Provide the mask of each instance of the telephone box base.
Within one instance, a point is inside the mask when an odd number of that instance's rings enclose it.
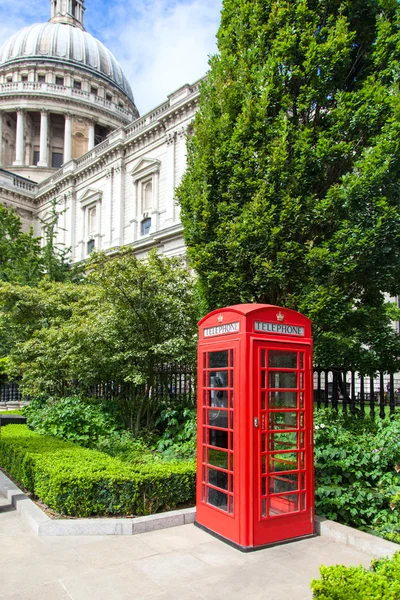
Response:
[[[194,525],[200,529],[211,535],[217,539],[242,552],[246,553],[282,545],[311,538],[319,536],[316,532],[309,534],[297,537],[286,539],[268,544],[261,545],[257,546],[243,546],[234,542],[215,532],[205,526],[201,524],[194,520]]]

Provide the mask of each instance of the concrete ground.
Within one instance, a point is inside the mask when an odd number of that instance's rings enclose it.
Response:
[[[373,556],[321,537],[288,544],[247,554],[242,553],[219,541],[191,524],[133,536],[71,537],[38,537],[21,520],[19,516],[4,497],[0,496],[0,600],[138,600],[144,598],[155,600],[282,600],[311,600],[310,580],[318,576],[320,564],[369,565]]]

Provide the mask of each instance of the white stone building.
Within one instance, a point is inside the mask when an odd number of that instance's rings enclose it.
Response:
[[[83,29],[84,0],[50,0],[51,17],[48,23],[32,25],[19,31],[4,44],[0,51],[0,203],[16,208],[26,227],[33,224],[36,235],[40,235],[52,201],[56,198],[61,215],[59,225],[58,241],[70,248],[72,261],[84,260],[94,248],[112,252],[123,245],[132,245],[141,256],[154,246],[167,255],[183,254],[184,246],[179,211],[174,199],[175,190],[186,167],[186,136],[198,104],[199,83],[184,86],[168,96],[167,101],[146,115],[139,117],[130,86],[115,58],[101,43]]]

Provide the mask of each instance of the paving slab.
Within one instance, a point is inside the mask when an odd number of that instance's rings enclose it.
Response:
[[[382,551],[378,543],[376,553],[365,537],[360,549],[348,545],[353,535],[348,528],[337,533],[339,541],[323,536],[247,553],[242,553],[191,524],[182,525],[135,535],[73,536],[38,536],[23,521],[21,516],[13,507],[10,499],[0,496],[0,547],[1,573],[0,600],[177,600],[219,600],[226,597],[232,600],[311,600],[310,580],[319,575],[320,564],[369,565],[372,559]],[[327,525],[324,530],[332,529]]]

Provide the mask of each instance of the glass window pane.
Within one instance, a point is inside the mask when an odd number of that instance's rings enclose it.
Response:
[[[301,496],[301,510],[306,510],[306,494],[303,493]]]
[[[216,487],[226,490],[228,490],[228,474],[221,471],[218,471],[213,469],[209,469],[208,472],[208,483]]]
[[[265,518],[266,516],[266,500],[264,499],[262,500],[261,509],[261,514],[262,518]]]
[[[280,493],[294,491],[298,489],[298,474],[283,474],[285,475],[271,476],[269,478],[269,493],[273,494],[276,493]]]
[[[228,386],[228,371],[217,371],[213,372],[209,372],[209,387],[216,388],[227,388]]]
[[[228,453],[217,450],[215,450],[209,449],[208,456],[208,463],[211,465],[226,469],[228,469]]]
[[[229,509],[230,514],[233,514],[234,510],[234,497],[232,496],[230,496],[230,511]]]
[[[228,350],[224,351],[212,352],[209,353],[209,368],[217,368],[228,367]]]
[[[270,350],[268,356],[268,366],[274,368],[297,368],[297,352],[292,352],[277,350]]]
[[[208,417],[207,424],[215,427],[228,428],[228,412],[221,410],[208,410]]]
[[[214,429],[210,429],[208,430],[209,434],[209,445],[210,445],[221,448],[228,449],[228,432],[226,431],[222,431]]]
[[[298,440],[296,432],[284,432],[286,433],[269,434],[269,451],[277,451],[293,449],[298,449]]]
[[[208,503],[225,511],[227,511],[228,505],[228,495],[220,491],[209,488],[208,491]]]
[[[277,454],[273,454],[269,456],[269,468],[270,472],[291,471],[298,469],[298,454],[294,452],[293,453]]]
[[[266,392],[264,391],[262,392],[261,393],[261,406],[262,410],[265,410],[266,408]]]
[[[300,369],[303,369],[304,367],[304,353],[300,353]]]
[[[275,412],[269,412],[269,430],[280,429],[297,429],[297,413]]]
[[[298,494],[290,494],[283,496],[271,496],[269,499],[269,515],[272,516],[280,514],[285,514],[298,511],[299,509],[299,498]]]
[[[292,388],[297,389],[297,373],[289,373],[273,372],[269,372],[269,388]]]
[[[218,391],[210,390],[208,393],[208,406],[212,407],[223,408],[228,408],[228,392],[220,390]]]
[[[297,392],[269,392],[269,404],[270,408],[297,408],[297,400],[298,396]]]

